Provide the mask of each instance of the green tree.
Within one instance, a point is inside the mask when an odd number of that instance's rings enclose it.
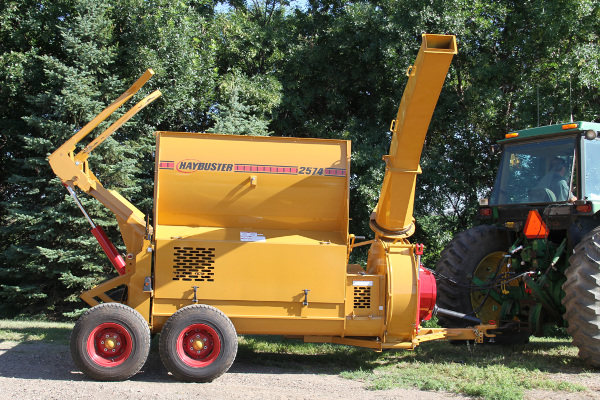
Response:
[[[115,75],[135,79],[150,67],[156,74],[140,91],[140,95],[146,95],[159,88],[163,97],[144,110],[143,116],[137,116],[119,130],[115,135],[119,141],[126,141],[124,148],[132,151],[129,161],[138,169],[133,177],[137,185],[119,185],[124,196],[146,214],[152,210],[154,169],[155,131],[204,131],[213,124],[208,111],[215,101],[217,83],[213,18],[214,0],[159,0],[150,2],[143,0],[113,0],[112,15],[114,26],[114,42],[118,49],[113,70]]]
[[[214,2],[210,0],[201,1],[179,0],[158,0],[150,2],[143,0],[114,0],[113,16],[115,25],[115,40],[118,47],[118,61],[114,70],[123,76],[132,77],[140,76],[146,69],[151,68],[156,72],[156,76],[142,89],[145,94],[160,88],[164,100],[160,102],[160,107],[153,107],[147,111],[145,121],[149,126],[142,128],[148,136],[153,129],[179,131],[201,131],[207,129],[211,124],[207,111],[214,102],[216,85],[216,71],[215,59],[216,43],[214,38],[216,33],[212,20]]]
[[[34,87],[29,93],[22,91],[27,103],[18,111],[24,114],[13,147],[20,149],[10,155],[15,167],[6,181],[12,193],[4,203],[8,213],[3,220],[3,235],[10,237],[11,245],[2,255],[0,295],[2,299],[2,314],[31,313],[43,310],[58,312],[76,299],[74,293],[97,282],[100,274],[107,273],[98,265],[99,252],[90,239],[80,236],[87,222],[81,219],[72,202],[65,202],[65,191],[48,167],[45,157],[99,111],[106,100],[105,94],[119,88],[117,80],[109,77],[107,69],[114,60],[115,50],[110,44],[112,37],[111,23],[107,16],[108,7],[102,1],[38,3],[34,10],[22,9],[26,13],[13,17],[28,26],[34,26],[55,19],[51,31],[55,36],[28,37],[26,31],[21,46],[25,51],[22,74],[16,88]],[[86,204],[96,219],[103,222],[107,214],[91,201],[87,199]],[[118,179],[118,175],[126,173],[126,165],[114,165],[111,179]]]
[[[0,274],[1,315],[44,313],[56,316],[82,306],[77,299],[80,292],[115,273],[88,230],[88,226],[48,166],[46,156],[103,109],[149,66],[156,68],[157,78],[143,92],[159,85],[170,102],[161,108],[144,110],[95,150],[90,159],[92,168],[106,186],[118,190],[143,210],[148,210],[152,202],[152,189],[154,138],[152,134],[156,129],[201,130],[209,125],[208,109],[212,103],[215,88],[214,49],[206,20],[212,18],[213,2],[185,1],[150,4],[144,1],[85,2],[69,0],[60,2],[14,2],[1,9],[0,18],[9,25],[0,32],[4,39],[2,57],[8,84],[0,93],[14,108],[1,110],[2,121],[15,124],[4,124],[0,138],[9,145],[2,148],[12,166],[1,170],[6,177],[2,204],[5,210],[1,234],[5,248],[1,257]],[[87,196],[80,196],[95,222],[106,228],[118,247],[120,242],[114,218],[102,205]],[[120,110],[98,129],[105,128],[124,112]]]
[[[295,32],[299,32],[281,77],[284,96],[273,125],[275,131],[297,136],[351,138],[353,142],[351,229],[357,233],[369,233],[366,220],[378,197],[383,165],[375,160],[387,151],[389,137],[385,132],[396,110],[405,82],[403,71],[413,60],[423,32],[457,34],[460,52],[455,58],[429,130],[422,158],[423,174],[419,176],[415,213],[418,230],[413,240],[426,242],[432,261],[452,234],[473,224],[477,197],[484,196],[491,185],[497,160],[489,151],[489,146],[511,129],[535,125],[535,91],[539,84],[543,102],[541,124],[568,119],[568,76],[579,92],[573,96],[574,109],[582,108],[581,119],[597,119],[597,103],[589,89],[597,84],[597,45],[598,5],[589,1],[534,2],[500,1],[435,1],[395,0],[373,2],[315,1],[310,2],[307,12],[295,15]]]
[[[231,1],[231,11],[219,15],[216,19],[217,66],[219,73],[216,101],[211,113],[215,125],[210,128],[211,132],[232,134],[265,135],[272,133],[269,128],[275,110],[280,104],[282,87],[279,80],[279,72],[286,60],[285,56],[290,45],[291,32],[295,29],[290,23],[289,12],[289,2],[277,0],[254,0],[249,2]]]
[[[372,237],[369,225],[369,216],[377,202],[384,173],[384,164],[380,158],[388,152],[391,136],[389,132],[390,121],[395,117],[406,80],[405,74],[406,68],[413,61],[420,42],[420,34],[407,41],[404,26],[394,26],[391,22],[390,15],[382,11],[381,6],[367,2],[342,2],[312,1],[306,13],[297,12],[293,17],[297,35],[288,61],[282,70],[283,98],[273,124],[274,130],[291,136],[331,138],[352,140],[351,188],[350,199],[351,232]],[[365,253],[357,252],[357,258],[364,258]]]
[[[257,75],[250,79],[239,71],[235,71],[223,76],[219,89],[218,102],[214,107],[215,111],[211,114],[215,122],[214,126],[207,131],[224,134],[231,134],[265,136],[271,133],[268,129],[272,111],[280,102],[280,96],[281,84],[271,75]]]
[[[389,151],[389,123],[395,116],[407,78],[405,72],[417,53],[423,32],[457,34],[459,53],[454,59],[431,124],[423,152],[415,206],[417,231],[412,241],[424,242],[428,249],[425,259],[431,266],[440,250],[454,233],[472,225],[477,198],[487,195],[498,162],[487,148],[509,131],[538,124],[547,124],[571,119],[600,121],[598,94],[600,83],[600,5],[590,0],[531,1],[433,0],[426,2],[414,0],[310,0],[305,10],[293,9],[287,0],[230,0],[228,12],[215,13],[216,0],[94,0],[22,1],[10,0],[0,3],[0,199],[0,315],[44,312],[56,315],[82,307],[75,302],[80,291],[113,273],[88,231],[87,224],[47,165],[46,156],[100,111],[147,68],[153,68],[157,74],[140,92],[140,97],[159,88],[164,97],[122,127],[94,153],[89,163],[105,186],[115,188],[145,212],[152,205],[155,130],[203,131],[242,134],[352,139],[351,232],[370,237],[369,216],[377,202],[384,170],[381,156]],[[96,201],[82,195],[82,200],[96,221],[118,240],[114,218]],[[111,121],[124,113],[118,110]]]

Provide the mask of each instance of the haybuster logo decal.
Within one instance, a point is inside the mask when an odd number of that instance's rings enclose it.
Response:
[[[204,163],[199,160],[195,159],[186,159],[177,163],[175,169],[180,172],[185,173],[192,173],[198,171],[225,171],[225,172],[233,170],[233,164],[219,163]]]

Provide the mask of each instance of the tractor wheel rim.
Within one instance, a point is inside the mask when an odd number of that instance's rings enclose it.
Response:
[[[216,360],[220,353],[221,347],[221,340],[216,330],[212,327],[208,325],[199,323],[188,326],[178,336],[176,344],[177,354],[180,360],[190,367],[199,368],[206,367]]]
[[[498,320],[501,312],[501,304],[490,296],[486,300],[485,304],[481,306],[482,301],[485,299],[488,289],[471,293],[471,301],[472,309],[475,310],[479,309],[477,316],[485,323]],[[486,256],[479,264],[473,272],[473,276],[486,283],[490,283],[490,280],[494,278],[498,264],[504,257],[508,253],[504,252],[494,252]],[[498,272],[497,278],[506,272],[506,264],[504,263]]]
[[[120,365],[130,357],[133,347],[133,342],[130,332],[123,326],[117,323],[108,322],[100,324],[89,334],[86,345],[87,354],[93,362],[102,367],[110,368]]]

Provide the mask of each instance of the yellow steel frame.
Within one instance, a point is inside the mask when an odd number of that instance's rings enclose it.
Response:
[[[147,226],[143,213],[116,192],[105,189],[89,168],[88,159],[90,153],[120,127],[142,109],[161,96],[161,92],[157,90],[144,98],[77,154],[75,152],[78,143],[136,93],[155,73],[149,68],[138,80],[117,99],[50,155],[48,159],[53,170],[63,183],[72,188],[77,185],[82,191],[93,196],[114,213],[119,224],[123,239],[128,252],[125,275],[109,280],[82,294],[81,298],[89,304],[93,306],[99,303],[96,298],[106,302],[113,301],[105,292],[121,285],[128,285],[128,303],[145,317],[151,323],[150,306],[150,292],[143,290],[145,276],[151,276],[151,259],[152,245],[148,238],[153,229]]]
[[[370,339],[347,337],[317,336],[304,336],[304,341],[308,343],[332,343],[369,348],[377,351],[381,351],[385,349],[395,349],[412,350],[418,345],[423,342],[435,340],[472,340],[478,343],[483,343],[485,337],[490,338],[497,336],[490,332],[498,327],[495,325],[479,325],[469,328],[457,328],[453,329],[439,328],[420,328],[417,334],[412,341],[398,342],[388,342],[382,341],[377,337]]]
[[[76,145],[126,101],[134,95],[155,73],[149,68],[135,83],[116,100],[49,156],[48,160],[55,173],[63,183],[72,187],[77,186],[83,191],[93,196],[108,208],[125,224],[133,230],[129,232],[122,232],[124,241],[129,252],[139,250],[141,243],[135,236],[143,237],[146,232],[146,226],[143,214],[128,202],[116,192],[105,189],[91,171],[87,160],[91,151],[133,116],[161,95],[160,91],[156,91],[146,97],[120,118],[75,156]]]

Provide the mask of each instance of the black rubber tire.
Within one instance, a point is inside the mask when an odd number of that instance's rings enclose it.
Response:
[[[238,346],[236,329],[230,319],[218,309],[207,305],[198,304],[184,307],[179,310],[168,319],[161,332],[159,346],[159,350],[162,361],[166,368],[178,380],[189,382],[210,382],[222,375],[230,368],[236,356]],[[191,336],[197,332],[202,336],[201,343],[204,347],[199,350],[190,346],[189,350],[201,353],[197,359],[192,358],[183,346]],[[191,343],[193,339],[189,339]]]
[[[563,317],[568,323],[567,332],[572,336],[573,344],[579,348],[579,356],[589,365],[600,369],[600,226],[583,237],[581,241],[574,249],[574,253],[569,260],[569,266],[565,272],[567,280],[563,285],[565,296],[562,301],[566,311]]]
[[[128,306],[118,303],[103,303],[92,308],[79,318],[72,331],[70,341],[70,350],[75,364],[86,376],[92,379],[102,381],[113,381],[126,380],[138,372],[145,363],[149,353],[150,345],[150,331],[147,323],[140,313]],[[115,355],[107,354],[108,349],[102,349],[100,337],[105,335],[111,335],[111,339],[116,338],[106,347],[110,348],[114,345]]]
[[[442,252],[440,258],[436,264],[435,269],[437,273],[463,285],[472,285],[468,277],[472,274],[484,258],[495,252],[506,252],[511,244],[510,237],[506,229],[493,226],[487,226],[483,225],[472,228],[456,235],[448,244]],[[437,306],[467,314],[474,312],[470,293],[457,287],[443,279],[436,277],[437,283]],[[473,324],[457,319],[439,316],[439,322],[441,326],[450,328],[465,327]],[[481,321],[485,324],[489,321]]]

